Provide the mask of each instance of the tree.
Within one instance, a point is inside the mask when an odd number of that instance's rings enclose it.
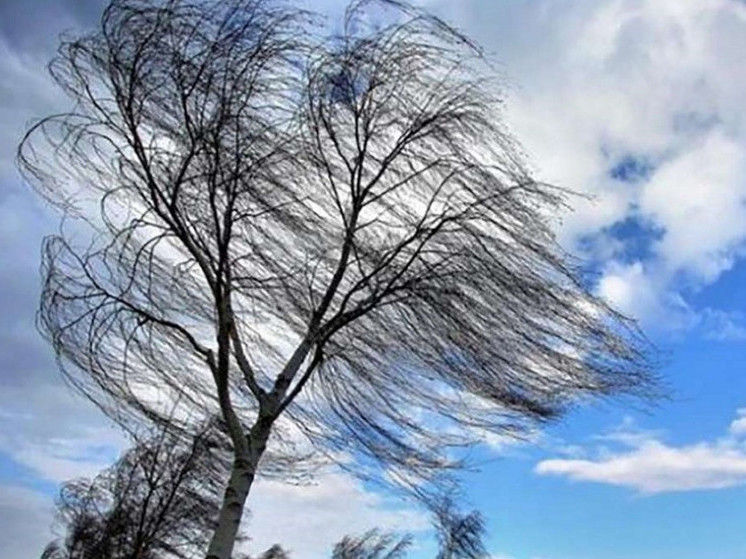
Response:
[[[484,521],[481,515],[475,511],[465,514],[459,512],[452,499],[444,499],[435,510],[437,521],[436,525],[439,544],[439,551],[436,559],[483,559],[488,557],[483,541],[485,530]]]
[[[75,226],[45,240],[40,328],[56,349],[63,372],[72,384],[120,421],[158,420],[176,399],[194,416],[222,414],[235,455],[208,558],[229,558],[245,503],[271,436],[279,444],[278,428],[285,424],[331,455],[342,451],[364,471],[382,465],[423,494],[460,461],[451,450],[479,441],[485,431],[516,437],[531,423],[557,418],[581,399],[622,394],[649,395],[653,382],[647,345],[634,326],[591,292],[574,262],[555,242],[551,216],[566,204],[566,192],[534,180],[500,119],[500,102],[477,47],[445,23],[398,0],[352,2],[338,36],[326,37],[310,14],[267,0],[113,0],[94,35],[64,40],[50,72],[76,103],[73,111],[43,119],[30,130],[20,149],[20,164],[44,198],[62,208]],[[370,6],[390,8],[387,16],[373,16]],[[95,233],[80,233],[83,222]]]
[[[214,430],[204,430],[186,446],[178,436],[164,431],[139,442],[113,465],[92,479],[80,479],[63,484],[57,502],[57,517],[66,534],[63,540],[49,543],[41,559],[188,559],[202,555],[209,540],[220,505],[220,476],[216,466],[221,462],[215,459],[224,452]]]
[[[360,536],[346,536],[333,547],[332,559],[403,559],[411,543],[411,537],[407,536],[403,537],[373,529]]]

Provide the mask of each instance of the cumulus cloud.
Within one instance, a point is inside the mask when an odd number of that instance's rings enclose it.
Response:
[[[743,203],[746,193],[746,151],[739,139],[727,136],[721,129],[709,133],[680,155],[661,166],[640,194],[640,210],[650,215],[665,227],[665,233],[658,243],[655,250],[669,270],[685,272],[708,284],[718,278],[722,272],[731,269],[746,234],[746,208]]]
[[[502,61],[513,86],[507,107],[507,119],[544,179],[591,195],[590,201],[577,200],[560,231],[563,242],[580,250],[595,249],[585,255],[598,261],[601,292],[632,315],[649,323],[676,329],[707,326],[699,308],[690,308],[691,294],[711,284],[740,260],[746,235],[746,107],[742,102],[742,85],[746,79],[746,68],[738,59],[746,48],[746,4],[730,0],[539,0],[527,3],[467,1],[456,3],[443,1],[432,4],[475,34]],[[615,226],[632,218],[648,222],[649,250],[630,259],[630,240],[609,234]]]
[[[608,265],[599,283],[598,290],[603,297],[625,313],[637,315],[642,314],[648,315],[657,311],[660,303],[656,287],[647,272],[642,262],[637,261],[630,264],[614,262]]]
[[[535,472],[541,475],[559,476],[576,481],[592,482],[631,488],[642,494],[721,489],[746,484],[746,409],[740,409],[725,435],[720,439],[679,446],[670,445],[661,440],[661,434],[634,430],[629,424],[609,435],[601,437],[604,441],[620,443],[624,448],[620,450],[611,450],[607,447],[596,448],[591,457],[566,459],[558,458],[543,460],[536,465]]]

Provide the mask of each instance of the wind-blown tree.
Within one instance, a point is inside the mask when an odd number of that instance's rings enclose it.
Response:
[[[44,242],[40,328],[56,349],[63,372],[75,386],[119,421],[161,420],[176,399],[195,417],[222,414],[235,456],[208,558],[230,558],[244,505],[271,437],[280,445],[279,426],[367,473],[378,464],[425,496],[443,472],[460,465],[452,449],[477,442],[485,432],[518,436],[529,425],[559,417],[579,399],[619,394],[648,395],[652,379],[645,343],[633,325],[589,291],[572,259],[554,242],[552,216],[566,204],[565,192],[534,180],[500,119],[500,100],[476,46],[442,21],[395,0],[357,1],[348,8],[340,33],[327,38],[307,13],[269,0],[113,0],[94,35],[64,40],[50,71],[74,101],[74,110],[42,120],[31,129],[20,149],[20,164],[41,195],[67,212],[69,227]],[[387,16],[375,16],[371,8],[391,7]]]
[[[65,532],[65,537],[48,544],[41,559],[186,559],[202,556],[211,535],[220,505],[221,472],[219,468],[225,457],[225,446],[214,430],[206,429],[186,444],[180,436],[164,431],[139,442],[113,465],[92,479],[79,479],[64,484],[57,500],[57,522]]]
[[[340,541],[335,544],[332,554],[332,559],[402,559],[406,556],[406,552],[411,544],[411,536],[398,537],[394,534],[373,529],[359,536],[346,536]]]
[[[435,559],[483,559],[489,556],[485,548],[483,540],[485,532],[484,520],[480,513],[475,511],[464,514],[458,511],[452,499],[445,499],[435,508],[436,520],[436,531],[439,542],[439,551]]]

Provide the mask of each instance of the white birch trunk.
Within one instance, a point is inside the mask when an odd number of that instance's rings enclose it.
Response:
[[[239,458],[234,461],[229,480],[223,499],[217,525],[209,546],[206,559],[231,559],[238,531],[247,499],[255,478],[259,461],[266,448],[266,444],[269,433],[269,427],[266,431],[252,437],[253,441],[250,458],[245,459]]]

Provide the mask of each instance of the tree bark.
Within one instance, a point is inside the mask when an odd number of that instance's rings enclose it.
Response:
[[[230,476],[221,507],[216,528],[208,548],[206,559],[231,559],[235,542],[246,502],[255,478],[259,461],[265,450],[270,428],[265,426],[258,434],[253,428],[250,437],[250,457],[238,457],[234,460]]]

